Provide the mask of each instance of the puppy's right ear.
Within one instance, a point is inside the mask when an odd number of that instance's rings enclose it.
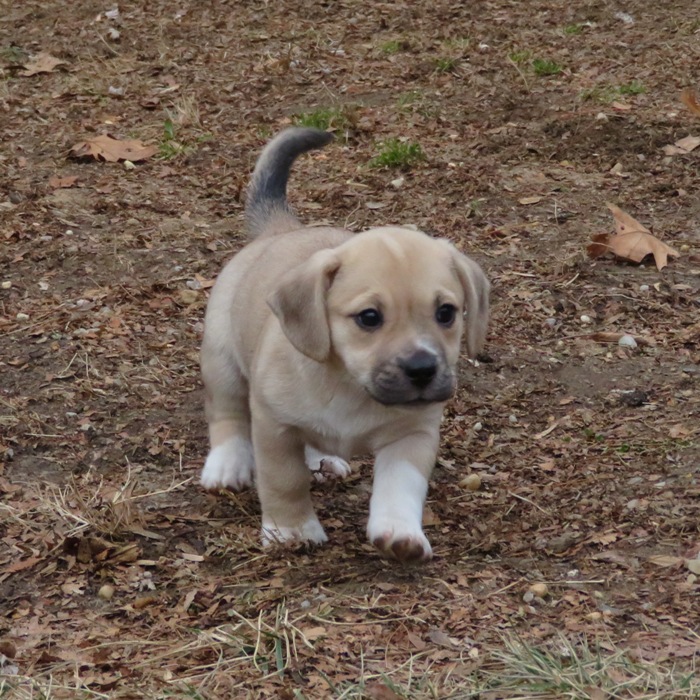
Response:
[[[305,355],[319,362],[325,361],[329,356],[331,347],[330,328],[327,315],[326,302],[327,293],[340,266],[340,261],[335,250],[327,249],[315,253],[309,260],[294,268],[284,275],[278,287],[267,302],[273,312],[277,317],[286,336],[295,348]]]

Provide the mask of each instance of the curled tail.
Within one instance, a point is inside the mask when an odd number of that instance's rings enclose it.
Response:
[[[300,227],[300,223],[289,207],[286,196],[286,188],[291,168],[297,157],[310,150],[323,147],[333,139],[332,134],[321,130],[310,128],[292,127],[283,131],[267,144],[257,161],[248,191],[245,212],[246,222],[250,236],[262,234],[268,235],[285,232]]]

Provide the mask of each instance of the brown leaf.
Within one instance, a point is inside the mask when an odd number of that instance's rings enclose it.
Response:
[[[93,158],[97,160],[101,159],[110,162],[116,162],[122,160],[127,160],[134,162],[145,160],[154,155],[158,151],[155,146],[145,144],[139,140],[119,140],[106,135],[100,135],[76,144],[70,149],[70,155],[76,158]]]
[[[694,91],[690,88],[685,88],[681,95],[681,100],[690,111],[696,116],[700,116],[700,105]]]
[[[630,215],[625,212],[614,204],[608,202],[606,205],[612,213],[614,218],[616,231],[618,235],[634,232],[641,232],[650,233],[649,229],[644,226]]]
[[[32,57],[24,66],[25,70],[21,72],[21,75],[27,77],[42,73],[46,73],[53,72],[55,68],[59,65],[65,64],[66,62],[53,56],[44,52],[40,52]]]
[[[598,234],[592,237],[594,242],[588,245],[587,250],[589,256],[594,258],[599,257],[607,252],[611,252],[618,257],[640,263],[648,255],[653,254],[658,271],[662,269],[668,264],[668,256],[680,256],[679,252],[667,245],[651,234],[649,230],[638,221],[615,205],[608,203],[608,208],[612,211],[615,222],[616,235],[606,234]]]
[[[376,682],[370,685],[366,686],[365,691],[366,695],[373,700],[402,700],[401,696],[400,696],[389,687],[383,683]]]
[[[62,177],[56,176],[51,176],[49,179],[49,184],[53,189],[69,188],[74,186],[78,179],[78,176],[66,176]]]
[[[649,563],[653,564],[657,566],[666,568],[669,567],[674,567],[682,564],[684,560],[680,557],[678,557],[667,555],[653,555],[648,558]]]
[[[667,145],[662,148],[665,154],[670,156],[677,155],[685,155],[691,152],[700,145],[700,137],[692,136],[687,136],[678,140],[672,145]]]

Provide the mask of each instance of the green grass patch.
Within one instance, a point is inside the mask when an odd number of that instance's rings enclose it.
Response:
[[[569,36],[577,35],[581,34],[585,25],[574,23],[576,24],[571,24],[564,27],[563,31],[565,35],[571,35]]]
[[[383,43],[380,47],[381,52],[387,55],[393,55],[398,53],[406,49],[406,45],[405,41],[398,39],[394,39]]]
[[[523,65],[529,63],[531,59],[532,53],[528,50],[523,50],[521,51],[514,51],[509,53],[508,57],[511,62],[517,65]]]
[[[645,93],[646,89],[640,81],[634,80],[629,83],[621,85],[617,89],[620,95],[637,95]]]
[[[373,158],[370,162],[370,166],[374,168],[383,168],[406,169],[426,158],[419,143],[404,141],[394,138],[386,141],[382,143],[378,155]]]
[[[541,77],[552,76],[562,73],[563,67],[556,62],[550,59],[536,58],[532,60],[532,67],[535,74]]]
[[[441,57],[436,59],[435,64],[435,68],[436,72],[441,73],[448,73],[454,71],[457,66],[459,62],[457,58],[449,57]]]
[[[293,123],[298,126],[310,127],[323,130],[342,130],[347,129],[352,125],[347,110],[341,107],[330,107],[328,108],[318,108],[312,111],[296,114],[293,118]]]
[[[634,96],[646,93],[646,89],[640,81],[634,80],[629,83],[618,85],[599,85],[587,90],[581,91],[581,99],[588,101],[594,101],[604,104],[608,104],[621,97],[628,96]]]

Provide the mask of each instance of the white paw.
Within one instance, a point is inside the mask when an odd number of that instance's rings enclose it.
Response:
[[[352,471],[349,463],[345,460],[337,456],[326,455],[312,447],[307,445],[305,448],[305,458],[307,466],[312,472],[315,479],[320,482],[335,479],[343,479],[349,476]]]
[[[261,536],[263,546],[267,547],[273,544],[292,541],[301,542],[308,542],[316,544],[321,544],[327,541],[328,539],[322,526],[315,515],[300,526],[296,527],[278,526],[274,522],[263,520]]]
[[[213,490],[221,488],[229,488],[237,491],[253,485],[255,465],[252,443],[248,440],[238,437],[234,437],[210,451],[201,474],[201,484],[208,490]]]
[[[367,528],[368,539],[383,553],[403,562],[411,562],[426,561],[432,558],[432,548],[421,527],[410,521],[388,516],[370,516]]]

